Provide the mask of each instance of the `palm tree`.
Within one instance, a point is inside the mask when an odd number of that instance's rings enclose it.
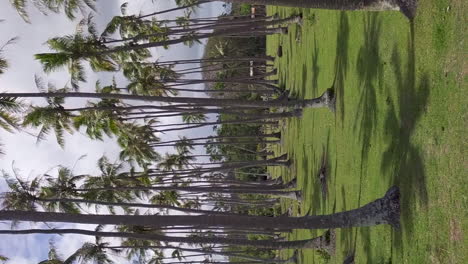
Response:
[[[165,10],[156,12],[150,14],[144,15],[138,17],[139,19],[152,16],[158,15],[175,11],[185,9],[192,11],[197,7],[202,4],[212,2],[216,0],[176,0],[175,2],[178,7]]]
[[[58,252],[52,240],[50,241],[49,242],[49,246],[48,259],[40,262],[37,264],[60,264],[71,263],[69,262],[65,262]]]
[[[38,142],[44,139],[50,132],[52,129],[55,133],[57,142],[61,147],[64,147],[64,132],[73,133],[72,124],[72,116],[69,112],[63,111],[63,106],[58,106],[51,105],[44,107],[38,107],[32,106],[29,111],[24,117],[23,126],[40,127],[37,137]],[[64,99],[60,98],[62,100]]]
[[[168,226],[195,226],[199,228],[221,227],[238,228],[273,229],[273,228],[292,229],[317,229],[340,228],[368,226],[383,224],[389,224],[395,227],[399,227],[400,212],[399,191],[398,187],[392,187],[386,192],[385,196],[356,209],[329,215],[297,217],[280,217],[246,216],[242,215],[234,216],[209,215],[203,216],[187,216],[173,215],[169,216],[149,215],[99,215],[85,214],[87,215],[62,213],[19,211],[15,210],[11,211],[4,210],[0,212],[0,220],[5,221],[19,221],[52,222],[110,225],[135,225],[159,227]]]
[[[101,242],[101,238],[98,236],[96,236],[96,243],[88,243],[90,242],[85,243],[76,251],[72,255],[68,257],[64,264],[72,263],[76,263],[78,261],[83,264],[89,263],[104,264],[111,264],[115,263],[108,257],[110,256],[106,253],[106,249],[114,252],[115,253],[120,253],[119,249],[106,248],[110,244]]]
[[[76,91],[78,88],[78,83],[86,81],[84,67],[77,54],[84,54],[97,51],[98,49],[95,44],[97,39],[93,36],[86,36],[79,33],[75,33],[77,34],[53,38],[48,40],[47,43],[51,49],[57,51],[57,53],[36,54],[36,58],[40,60],[46,73],[55,71],[63,67],[67,68],[71,76],[71,85]],[[116,57],[110,58],[113,56],[93,56],[88,60],[92,69],[96,71],[115,71],[117,68],[113,61]]]
[[[27,229],[25,230],[0,230],[0,234],[78,234],[87,236],[104,237],[112,237],[127,238],[163,242],[169,242],[193,244],[223,244],[245,246],[251,246],[261,248],[279,249],[296,248],[322,249],[328,245],[327,241],[322,236],[310,239],[303,240],[289,241],[261,240],[253,240],[218,237],[208,237],[200,236],[182,237],[168,236],[151,233],[121,232],[113,232],[95,231],[80,229]],[[85,248],[87,254],[88,251],[95,252],[99,250],[94,248],[96,245],[90,245]],[[1,211],[0,215],[3,214]]]
[[[19,119],[14,115],[20,113],[23,109],[23,105],[17,98],[5,97],[0,95],[0,128],[1,128],[9,132],[13,132],[13,129],[17,129],[19,126]],[[15,37],[9,40],[4,44],[0,48],[0,75],[3,74],[9,65],[8,61],[2,56],[3,51],[5,47],[16,42],[17,38]],[[0,147],[0,155],[4,154]]]
[[[104,250],[109,250],[117,253],[121,253],[119,249],[109,248],[109,244],[101,242],[101,238],[96,236],[96,243],[91,243],[87,242],[85,243],[71,255],[68,258],[64,259],[59,255],[55,246],[53,243],[50,243],[50,247],[48,255],[48,259],[40,262],[37,264],[67,264],[80,263],[84,264],[88,263],[105,264],[110,264],[114,263],[109,257]]]
[[[156,161],[160,159],[160,155],[147,143],[153,140],[160,141],[154,134],[151,128],[147,125],[141,126],[134,124],[123,124],[119,133],[117,141],[122,150],[119,155],[122,161],[126,161],[132,163],[136,163],[142,167],[146,167],[150,163]]]
[[[76,214],[81,212],[79,207],[74,203],[62,198],[72,197],[77,194],[74,190],[76,187],[76,182],[83,178],[83,176],[72,176],[70,169],[59,167],[57,177],[52,177],[48,174],[38,177],[36,177],[30,181],[22,180],[17,174],[16,170],[14,169],[15,177],[12,177],[4,171],[2,174],[11,191],[2,194],[3,200],[3,208],[9,210],[19,210],[36,211],[38,206],[41,205],[46,211],[55,212],[62,212]],[[44,179],[49,184],[46,186],[42,186],[41,184]]]
[[[17,37],[12,37],[14,38],[9,39],[6,43],[1,46],[0,47],[0,75],[4,73],[4,71],[8,68],[9,64],[7,60],[3,57],[3,51],[7,46],[15,43],[18,39]],[[0,20],[0,22],[3,22],[3,20]]]
[[[24,107],[23,103],[16,98],[12,97],[3,97],[0,93],[0,128],[12,133],[14,129],[18,129],[20,125],[20,119],[15,115],[21,113]],[[0,154],[4,154],[1,149],[0,147]]]
[[[75,92],[71,93],[63,92],[33,93],[3,93],[3,97],[32,98],[40,97],[47,98],[59,97],[76,98],[87,98],[108,99],[131,100],[154,102],[175,103],[184,104],[184,106],[205,106],[228,107],[238,107],[261,108],[261,109],[273,107],[289,107],[298,109],[303,108],[307,108],[334,107],[334,94],[332,89],[327,89],[319,98],[298,100],[284,98],[268,101],[253,101],[241,99],[220,99],[191,97],[173,97],[151,96],[145,96],[124,94],[106,93],[89,93]]]
[[[100,171],[101,172],[99,177],[86,177],[85,182],[82,188],[87,189],[98,186],[102,187],[119,186],[126,186],[135,184],[128,180],[129,179],[127,173],[121,171],[124,167],[124,163],[120,162],[116,163],[112,163],[104,156],[98,160],[97,164]],[[114,192],[109,190],[96,192],[90,190],[84,193],[82,197],[88,200],[101,201],[116,203],[122,203],[133,200],[137,197],[141,197],[141,191],[134,192],[130,191]],[[107,207],[111,213],[115,213],[114,206],[108,205]],[[131,209],[124,207],[125,211],[130,213],[133,212]],[[97,211],[98,207],[98,204],[94,204]]]
[[[169,78],[171,79],[177,77],[177,74],[173,70],[168,67],[149,66],[139,65],[134,63],[130,65],[134,68],[134,70],[131,75],[127,73],[131,70],[127,67],[126,72],[130,82],[127,86],[127,90],[129,90],[132,94],[143,95],[153,95],[157,96],[168,95],[177,95],[177,91],[167,89],[163,79]]]
[[[63,11],[69,19],[73,20],[76,16],[77,12],[84,10],[87,8],[95,11],[94,2],[97,0],[41,0],[37,1],[19,0],[10,0],[10,2],[15,9],[17,10],[18,14],[22,17],[24,21],[30,23],[29,15],[26,11],[28,4],[32,3],[35,7],[43,13],[50,11],[56,13]]]
[[[165,210],[174,210],[187,213],[206,214],[235,215],[225,212],[215,212],[207,210],[202,210],[192,209],[189,207],[197,207],[192,204],[186,204],[182,207],[172,206],[175,205],[180,206],[180,198],[175,191],[164,191],[150,198],[152,204],[130,202],[141,196],[128,192],[87,192],[83,194],[76,192],[75,188],[79,181],[86,179],[84,187],[90,186],[110,186],[127,183],[120,176],[127,173],[118,173],[121,168],[121,164],[110,164],[105,157],[99,160],[99,166],[102,173],[101,177],[86,177],[86,175],[73,175],[70,169],[63,167],[58,167],[58,176],[52,176],[46,174],[40,177],[36,177],[31,181],[22,180],[15,172],[15,178],[4,172],[3,175],[11,191],[2,194],[3,202],[3,209],[10,210],[17,210],[36,211],[38,205],[50,212],[63,212],[77,214],[81,212],[80,204],[93,205],[97,208],[100,205],[107,206],[110,212],[114,213],[114,207],[120,207],[130,214],[134,211],[129,208],[135,207]],[[40,185],[44,180],[48,184]]]

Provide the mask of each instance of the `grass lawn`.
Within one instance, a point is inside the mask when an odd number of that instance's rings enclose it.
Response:
[[[337,108],[335,114],[326,109],[309,109],[304,112],[303,117],[286,121],[283,130],[283,144],[276,147],[277,153],[288,153],[294,163],[289,170],[271,169],[276,176],[288,179],[296,177],[306,199],[300,204],[284,204],[285,208],[292,205],[297,215],[333,213],[355,208],[381,197],[390,186],[397,185],[401,190],[402,213],[400,230],[394,230],[389,226],[381,226],[336,230],[336,253],[328,260],[314,250],[302,250],[299,263],[341,263],[348,254],[355,253],[356,263],[468,263],[468,152],[468,91],[467,72],[468,46],[464,37],[467,31],[466,0],[420,0],[416,18],[412,23],[398,12],[347,12],[269,7],[268,14],[279,13],[282,17],[301,12],[305,20],[302,26],[291,26],[288,34],[267,37],[267,53],[276,57],[278,46],[282,46],[283,56],[276,59],[280,84],[300,99],[318,97],[328,88],[333,86],[337,96]],[[328,179],[328,192],[324,200],[317,175],[325,151],[327,153]],[[322,234],[324,230],[298,230],[289,239],[309,238]]]

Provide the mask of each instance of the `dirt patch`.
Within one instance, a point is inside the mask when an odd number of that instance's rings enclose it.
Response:
[[[463,237],[463,233],[459,221],[455,219],[451,219],[450,222],[450,240],[454,242],[458,242],[462,241]]]

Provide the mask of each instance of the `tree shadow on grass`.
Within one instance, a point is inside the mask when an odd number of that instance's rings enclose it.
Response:
[[[371,146],[370,143],[375,133],[375,129],[377,124],[378,110],[376,87],[382,85],[383,81],[382,75],[383,65],[379,55],[379,40],[381,32],[381,26],[382,22],[377,13],[369,13],[364,19],[364,30],[363,34],[365,39],[363,44],[359,51],[356,66],[360,92],[359,101],[354,125],[353,128],[357,133],[362,144],[361,157],[363,162],[367,161],[369,150]]]
[[[411,138],[416,126],[417,122],[423,114],[427,103],[430,91],[430,82],[428,74],[423,74],[418,84],[416,84],[415,69],[414,29],[412,25],[410,40],[408,44],[408,63],[405,72],[402,65],[401,56],[396,46],[393,51],[391,60],[396,81],[397,102],[387,101],[389,108],[386,116],[384,129],[385,133],[385,139],[388,144],[388,148],[384,151],[381,168],[385,175],[388,175],[390,184],[399,186],[401,191],[401,221],[402,231],[394,233],[393,248],[403,254],[402,242],[402,232],[408,237],[412,237],[414,222],[414,211],[418,208],[426,208],[428,198],[424,166],[424,162],[421,156],[419,148],[412,143]]]
[[[320,180],[318,176],[320,168],[322,165],[322,159],[323,155],[329,155],[325,152],[329,149],[330,135],[331,131],[328,131],[327,136],[326,143],[323,147],[324,152],[317,156],[314,151],[311,152],[313,156],[305,156],[306,150],[306,146],[304,146],[304,154],[303,171],[303,175],[307,175],[304,180],[303,185],[303,190],[307,190],[306,194],[308,199],[310,196],[310,206],[305,213],[305,215],[319,215],[327,213],[326,210],[326,206],[328,201],[323,197],[322,192],[322,185]],[[330,169],[330,160],[327,158],[325,166]],[[309,165],[309,161],[313,161],[311,165]]]
[[[342,228],[344,229],[340,229],[340,242],[343,255],[347,256],[353,254],[354,254],[355,250],[356,232],[356,228]],[[340,190],[341,192],[341,208],[339,211],[341,212],[349,210],[349,207],[348,209],[347,205],[346,196],[347,198],[346,191],[344,185],[342,185]]]
[[[340,21],[338,27],[337,38],[336,43],[337,41],[335,64],[335,78],[332,87],[335,89],[337,105],[337,110],[341,116],[342,126],[345,115],[345,106],[344,102],[345,86],[345,81],[348,69],[348,55],[349,33],[349,28],[348,15],[344,12],[340,12]]]
[[[314,47],[312,57],[312,92],[313,96],[316,96],[317,95],[318,87],[318,77],[320,72],[320,68],[318,64],[319,54],[319,49],[317,44],[317,40],[314,32]]]

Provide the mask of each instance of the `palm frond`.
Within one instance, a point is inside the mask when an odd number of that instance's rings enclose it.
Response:
[[[29,15],[28,14],[26,10],[27,5],[27,1],[25,0],[10,0],[10,2],[15,9],[16,9],[18,13],[25,22],[30,23]]]

